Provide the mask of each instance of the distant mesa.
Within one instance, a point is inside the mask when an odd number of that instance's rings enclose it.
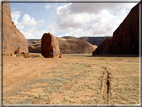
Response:
[[[3,3],[3,52],[8,53],[14,53],[14,52],[18,47],[20,52],[24,52],[28,53],[28,42],[26,38],[24,36],[16,27],[14,23],[13,21],[12,23],[11,12],[9,3]]]
[[[95,45],[93,45],[88,42],[84,40],[81,40],[78,38],[66,36],[65,37],[57,38],[57,39],[59,43],[60,52],[64,54],[74,54],[89,53],[93,53],[91,52],[97,48],[97,46]],[[39,38],[38,40],[34,39],[30,39],[28,40],[29,46],[29,52],[32,53],[41,53],[40,46],[41,48],[41,41]]]
[[[65,36],[61,38],[69,39],[74,38],[76,37],[70,36]]]
[[[107,36],[101,37],[97,36],[99,37],[89,37],[85,36],[83,37],[79,37],[78,39],[87,41],[88,42],[93,45],[99,45],[106,37],[110,37],[112,36]],[[70,36],[65,36],[61,38],[69,39],[74,38],[76,37]]]
[[[102,43],[105,38],[110,37],[112,36],[108,36],[98,37],[100,36],[96,37],[89,37],[85,36],[87,37],[81,37],[78,39],[83,40],[84,40],[92,44],[93,45],[97,45],[97,46]]]
[[[41,40],[41,54],[46,58],[60,58],[61,56],[59,45],[59,43],[55,36],[49,33],[44,33]]]
[[[107,38],[99,45],[95,51],[93,51],[92,55],[101,54],[139,54],[139,2],[137,5],[132,8],[130,12],[124,20],[116,30],[114,31],[113,36],[112,38]]]
[[[84,40],[80,40],[79,38],[71,37],[64,37],[62,38],[57,38],[59,42],[60,46],[60,49],[63,54],[75,54],[88,53],[92,53],[93,50],[97,48],[97,46],[95,45],[93,45],[88,42]]]

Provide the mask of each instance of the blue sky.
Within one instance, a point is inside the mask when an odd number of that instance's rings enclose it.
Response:
[[[113,32],[117,28],[127,15],[132,7],[136,5],[136,3],[98,3],[100,4],[94,3],[10,3],[12,20],[14,20],[13,21],[17,27],[23,34],[27,39],[41,39],[42,35],[49,32],[53,34],[53,35],[57,37],[68,36],[80,37],[85,36],[94,36],[92,37],[99,36],[112,36]]]

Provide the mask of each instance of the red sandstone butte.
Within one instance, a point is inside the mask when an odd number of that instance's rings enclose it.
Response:
[[[103,42],[99,45],[95,51],[93,51],[92,55],[99,54],[103,54],[101,53],[106,54],[139,54],[139,7],[140,3],[137,4],[137,5],[133,7],[127,16],[124,20],[114,32],[113,35],[112,40],[108,40],[112,42],[110,43],[106,42],[106,39],[104,44],[104,42]],[[107,49],[105,48],[106,46],[107,44]]]

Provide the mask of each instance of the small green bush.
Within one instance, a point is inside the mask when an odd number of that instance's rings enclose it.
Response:
[[[21,56],[18,54],[16,54],[16,56]]]
[[[12,56],[12,53],[10,53],[8,54]]]

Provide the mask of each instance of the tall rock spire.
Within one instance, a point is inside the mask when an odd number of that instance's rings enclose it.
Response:
[[[5,4],[3,1],[3,23],[2,21],[3,25],[3,36],[2,34],[3,38],[3,52],[12,53],[14,53],[15,50],[20,47],[20,51],[28,53],[28,42],[26,38],[24,36],[16,27],[14,23],[15,22],[12,22],[11,14],[10,5],[10,4],[6,2]],[[7,1],[9,0],[4,0]]]

